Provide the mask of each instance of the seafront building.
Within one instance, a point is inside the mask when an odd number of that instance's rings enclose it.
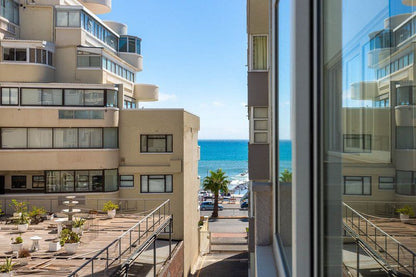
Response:
[[[248,97],[250,128],[249,163],[250,195],[250,230],[249,243],[251,276],[364,276],[369,272],[378,276],[416,276],[414,238],[411,234],[415,231],[413,225],[401,223],[395,210],[407,205],[416,210],[416,185],[414,176],[416,171],[415,116],[415,71],[416,3],[410,0],[394,1],[346,1],[334,0],[314,1],[296,0],[270,1],[248,0],[247,26],[248,38]],[[292,146],[292,183],[279,181],[280,164],[279,140],[286,137],[289,129]],[[283,112],[285,106],[290,100],[290,112]]]
[[[173,216],[173,239],[184,241],[184,272],[186,276],[198,255],[197,224],[199,218],[197,195],[199,182],[197,178],[199,118],[181,109],[137,109],[141,101],[158,101],[158,89],[157,85],[136,83],[143,68],[141,38],[127,33],[127,25],[118,22],[101,20],[97,15],[111,12],[111,0],[0,0],[0,89],[1,93],[0,112],[0,201],[3,211],[7,211],[9,201],[14,198],[24,200],[52,211],[59,209],[65,195],[75,195],[84,208],[101,209],[103,203],[109,200],[120,204],[123,211],[134,210],[135,200],[146,200],[150,203],[169,199]]]

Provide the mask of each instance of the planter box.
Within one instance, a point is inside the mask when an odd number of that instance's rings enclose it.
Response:
[[[18,224],[17,227],[18,227],[18,231],[21,232],[26,232],[28,229],[29,224]]]
[[[11,244],[11,248],[13,252],[18,252],[22,249],[23,245],[23,243],[16,244],[12,243]]]
[[[23,258],[19,258],[17,259],[17,263],[22,266],[24,266],[28,264],[30,259],[31,259],[30,257],[27,257]]]
[[[13,276],[12,273],[13,272],[9,272],[7,273],[0,273],[0,277],[9,277]]]
[[[116,210],[109,210],[111,211],[107,211],[108,217],[110,218],[114,218],[116,215]]]
[[[22,214],[21,212],[17,213],[19,212],[14,212],[13,215],[13,217],[18,218],[20,218]]]
[[[79,245],[79,243],[65,243],[65,252],[68,254],[75,254]]]
[[[409,215],[401,214],[400,213],[400,218],[401,222],[405,223],[409,221]]]
[[[52,252],[56,252],[60,250],[61,248],[60,242],[49,242],[49,251]]]

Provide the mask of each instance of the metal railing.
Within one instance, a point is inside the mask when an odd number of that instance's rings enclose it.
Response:
[[[361,238],[370,247],[379,254],[379,257],[383,258],[390,268],[391,268],[398,272],[405,272],[414,276],[416,272],[415,264],[416,256],[414,252],[377,226],[348,205],[343,202],[343,206],[345,210],[344,219],[344,224],[349,227],[350,230],[356,233],[357,237]]]
[[[92,276],[96,273],[103,270],[107,271],[115,262],[122,262],[123,255],[128,252],[131,253],[132,249],[144,242],[148,236],[149,232],[153,232],[158,225],[171,218],[170,211],[170,200],[168,199],[143,218],[141,219],[133,226],[105,247],[69,275],[70,276],[76,276],[82,270],[86,270],[89,266],[91,267],[90,274]],[[103,261],[105,261],[103,265]]]

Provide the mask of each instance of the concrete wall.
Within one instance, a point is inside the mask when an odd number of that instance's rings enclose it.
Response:
[[[42,40],[50,42],[54,40],[54,11],[52,6],[38,6],[26,5],[25,8],[19,8],[20,16],[20,26],[22,26],[20,34],[20,39],[27,40]]]

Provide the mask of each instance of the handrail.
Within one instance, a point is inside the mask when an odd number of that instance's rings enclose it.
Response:
[[[140,240],[141,236],[140,231],[140,224],[146,222],[146,230],[142,230],[147,234],[150,228],[154,228],[155,224],[154,216],[157,211],[159,212],[159,217],[158,222],[160,222],[160,210],[164,207],[164,212],[163,216],[166,217],[166,206],[168,206],[168,214],[170,214],[170,201],[171,200],[167,199],[150,213],[138,221],[134,226],[130,228],[117,238],[115,239],[104,248],[98,252],[79,267],[69,275],[70,277],[74,276],[89,264],[92,263],[92,276],[94,271],[93,264],[95,259],[96,260],[99,256],[105,252],[107,252],[107,260],[105,268],[107,270],[110,265],[115,261],[121,259],[121,257],[127,250],[131,249],[132,244],[131,237],[131,233],[134,229],[138,228],[138,238],[134,243]],[[110,263],[108,263],[109,258],[108,255],[109,248],[119,242],[119,252],[117,257]],[[121,240],[128,235],[130,235],[130,243],[128,247],[123,251],[121,251]],[[153,216],[153,225],[151,226],[148,225],[148,220]]]
[[[365,221],[371,225],[376,229],[394,241],[399,244],[402,244],[390,235],[381,229],[373,223],[363,216],[358,212],[348,205],[343,202],[342,204],[350,210],[360,217]]]
[[[397,272],[402,268],[413,276],[415,276],[416,272],[415,264],[416,256],[414,252],[377,226],[348,205],[343,202],[343,206],[346,208],[345,213],[345,217],[344,228],[347,227],[353,232],[354,228],[358,228],[358,234],[356,234],[356,238],[358,238],[362,235],[364,237],[370,241],[368,242],[374,243],[374,250],[382,249],[385,254],[385,260],[386,264],[390,267],[388,259],[392,259],[393,263],[397,263]],[[374,234],[369,234],[368,229],[369,226],[374,228]],[[393,242],[393,247],[388,247],[388,239]],[[354,223],[354,214],[358,219],[358,225]],[[351,220],[349,220],[348,215],[348,210],[352,211],[351,212]],[[360,220],[364,220],[365,224],[363,222],[363,228],[361,228],[361,224]],[[406,258],[406,252],[410,255],[409,259]],[[379,239],[376,237],[381,237],[384,242]],[[382,234],[378,235],[377,236],[377,231]],[[400,249],[403,252],[400,255]],[[403,259],[409,262],[403,262]],[[347,225],[351,223],[351,226]],[[374,238],[370,237],[374,235]],[[411,270],[408,268],[411,267]]]

